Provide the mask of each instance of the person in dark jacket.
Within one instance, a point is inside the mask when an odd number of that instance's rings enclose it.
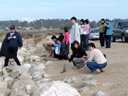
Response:
[[[74,41],[73,44],[73,54],[72,54],[70,59],[69,57],[69,62],[71,62],[72,61],[75,67],[80,68],[82,68],[82,65],[87,58],[87,54],[84,49],[80,46],[78,41]]]
[[[59,37],[57,40],[57,44],[60,44],[61,45],[60,50],[61,51],[57,54],[56,54],[58,59],[60,60],[64,59],[67,60],[68,58],[68,52],[65,45],[61,40]]]
[[[23,45],[21,35],[20,36],[19,32],[15,31],[15,27],[16,26],[12,25],[10,27],[10,32],[8,33],[7,34],[5,38],[5,42],[9,43],[8,44],[8,47],[6,57],[5,55],[6,59],[5,57],[5,63],[4,67],[7,67],[8,66],[8,62],[10,58],[13,58],[17,64],[18,65],[20,66],[21,65],[17,57],[17,52],[19,47],[19,50]]]
[[[64,35],[61,33],[59,33],[59,35],[58,39],[62,40],[61,41],[61,43],[64,39]]]

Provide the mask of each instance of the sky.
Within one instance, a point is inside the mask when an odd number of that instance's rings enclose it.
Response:
[[[0,21],[9,20],[30,20],[28,21],[39,19],[49,19],[47,18],[54,19],[69,19],[73,16],[77,17],[79,19],[84,19],[95,20],[97,21],[101,19],[102,18],[110,18],[108,19],[120,18],[124,19],[128,18],[128,0],[0,0]]]

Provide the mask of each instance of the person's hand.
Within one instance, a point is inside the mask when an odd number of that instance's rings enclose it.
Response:
[[[8,40],[12,39],[10,38],[12,37],[8,37]]]
[[[87,58],[87,55],[86,57],[84,54],[82,58]]]
[[[20,50],[21,50],[21,47],[17,48]]]

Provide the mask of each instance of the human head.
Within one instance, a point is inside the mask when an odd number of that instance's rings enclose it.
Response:
[[[57,38],[56,37],[54,34],[51,38],[54,42],[55,42]]]
[[[96,48],[94,43],[90,43],[88,44],[89,48],[90,51],[94,49],[95,48]]]
[[[89,24],[89,20],[87,18],[85,21],[85,24]]]
[[[101,22],[102,24],[106,22],[105,21],[104,19],[101,19]]]
[[[61,44],[62,42],[60,38],[58,38],[57,41],[58,44]]]
[[[72,17],[71,20],[72,24],[75,24],[77,22],[77,18],[76,17]]]
[[[64,27],[64,32],[68,32],[68,28],[66,27]]]
[[[84,19],[81,19],[80,21],[80,25],[84,25]]]
[[[79,42],[78,41],[74,41],[73,43],[73,47],[76,49],[80,48],[79,47]]]
[[[108,24],[110,21],[111,20],[107,19],[104,21]]]
[[[12,25],[10,27],[10,32],[13,33],[15,32],[15,27],[16,26]]]

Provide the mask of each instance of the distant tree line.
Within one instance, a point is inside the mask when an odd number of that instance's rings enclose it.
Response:
[[[14,20],[4,21],[0,21],[0,29],[7,30],[10,25],[14,25],[18,28],[20,29],[27,28],[28,28],[28,27],[36,30],[47,29],[63,29],[65,26],[69,28],[70,30],[72,23],[71,25],[71,21],[68,19],[39,19],[41,20],[36,20],[31,22],[23,21]],[[96,22],[97,21],[92,21],[90,22],[90,26],[91,28],[95,28],[99,27],[100,23],[100,21]],[[111,20],[114,21],[123,20],[121,19],[113,19],[115,20]],[[79,24],[79,19],[78,22]]]

